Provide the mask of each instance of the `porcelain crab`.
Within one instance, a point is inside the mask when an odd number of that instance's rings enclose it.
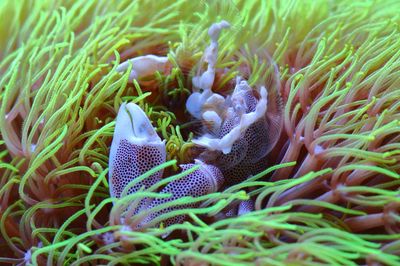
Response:
[[[201,122],[207,132],[194,139],[193,143],[201,147],[203,151],[193,163],[180,165],[181,170],[185,170],[196,167],[194,171],[182,178],[168,184],[158,192],[173,195],[168,198],[145,199],[141,201],[136,212],[146,209],[155,208],[169,201],[186,196],[198,197],[206,194],[215,192],[233,184],[241,182],[254,173],[261,161],[271,150],[276,143],[280,128],[279,123],[270,117],[267,112],[268,102],[268,95],[267,88],[263,86],[252,88],[245,79],[237,76],[235,87],[231,95],[224,96],[213,92],[212,88],[215,78],[218,49],[218,40],[221,30],[230,27],[229,23],[224,21],[212,25],[208,31],[211,41],[202,58],[202,63],[207,65],[206,70],[192,78],[193,91],[186,101],[186,109],[193,117]],[[114,197],[121,197],[123,191],[129,182],[166,161],[166,151],[165,142],[158,136],[149,119],[141,108],[133,103],[123,103],[118,113],[110,154],[109,169],[110,194]],[[132,63],[132,68],[129,78],[132,80],[156,71],[162,71],[168,63],[168,58],[151,55],[134,58],[121,64],[116,70],[125,71]],[[163,171],[158,171],[129,189],[126,194],[131,194],[141,189],[147,189],[161,180],[163,175]],[[150,222],[159,215],[181,208],[196,207],[199,203],[188,203],[183,206],[173,206],[154,212],[143,219],[142,225]],[[164,221],[164,225],[168,225],[182,222],[185,217],[181,215]],[[240,204],[239,209],[240,214],[252,209],[251,201]],[[271,132],[275,136],[271,139]]]

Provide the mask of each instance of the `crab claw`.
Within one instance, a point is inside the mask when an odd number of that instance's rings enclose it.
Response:
[[[118,112],[114,135],[110,151],[109,164],[109,183],[111,196],[119,198],[129,182],[155,167],[165,162],[166,158],[166,151],[165,142],[160,139],[148,118],[142,109],[137,105],[133,103],[123,103]],[[160,171],[137,183],[128,190],[128,194],[134,193],[143,186],[147,188],[159,181],[163,173]]]
[[[185,171],[197,165],[201,167],[186,176],[172,182],[165,186],[165,187],[160,193],[169,194],[173,195],[168,198],[160,198],[154,199],[152,203],[149,205],[149,209],[153,208],[177,199],[188,196],[197,197],[216,192],[223,185],[224,181],[223,175],[217,167],[205,163],[196,159],[194,164],[188,164],[180,165],[181,169]],[[148,224],[150,222],[161,215],[165,214],[172,211],[187,208],[193,208],[198,207],[200,203],[188,203],[181,205],[177,205],[160,210],[150,214],[142,223],[142,225]],[[183,222],[185,218],[184,214],[168,218],[163,221],[164,226],[168,226],[174,224]]]

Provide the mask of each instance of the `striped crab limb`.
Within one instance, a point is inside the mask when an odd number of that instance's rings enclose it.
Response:
[[[160,139],[148,118],[142,109],[137,105],[133,103],[123,103],[120,108],[117,116],[115,129],[109,157],[109,179],[110,193],[112,197],[121,197],[122,192],[129,182],[155,167],[165,162],[166,158],[166,151],[165,142]],[[128,194],[134,193],[143,186],[147,188],[159,181],[163,173],[160,171],[145,179],[137,183],[128,190]]]
[[[129,77],[129,81],[140,78],[148,76],[153,74],[157,71],[164,72],[168,63],[168,57],[164,57],[153,55],[147,55],[143,56],[139,56],[128,60],[120,64],[116,69],[119,72],[123,72],[128,69],[131,64],[132,68]]]
[[[212,87],[214,82],[215,76],[215,67],[217,59],[218,51],[218,40],[221,30],[225,28],[229,28],[230,24],[225,21],[220,21],[222,22],[212,24],[209,29],[208,34],[211,40],[210,45],[206,49],[204,53],[203,57],[201,61],[207,63],[207,70],[203,73],[201,75],[193,77],[192,81],[193,85],[193,92],[187,100],[186,104],[186,108],[191,115],[196,118],[201,119],[203,111],[203,107],[206,103],[208,99],[212,97],[223,98],[223,97],[219,95],[212,92]]]
[[[197,197],[216,192],[222,187],[224,180],[222,174],[218,168],[212,165],[208,165],[201,161],[196,159],[194,164],[185,164],[180,166],[183,171],[188,170],[195,166],[199,166],[199,168],[184,177],[174,181],[165,186],[165,187],[160,193],[169,194],[173,195],[168,198],[158,198],[153,200],[148,209],[154,208],[171,201],[188,196]],[[142,223],[142,226],[147,224],[156,218],[164,214],[166,214],[172,211],[181,209],[198,207],[200,203],[190,203],[180,205],[175,205],[150,214]],[[162,221],[165,226],[183,222],[185,218],[185,215],[179,215],[177,216],[168,218]]]

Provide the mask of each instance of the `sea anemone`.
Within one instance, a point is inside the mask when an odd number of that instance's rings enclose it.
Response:
[[[365,1],[206,1],[199,3],[195,1],[7,1],[0,1],[0,17],[7,22],[0,25],[0,117],[0,251],[0,263],[18,265],[133,265],[140,264],[161,265],[400,265],[400,120],[399,85],[400,57],[399,2],[389,0]],[[236,76],[241,75],[253,86],[263,83],[279,104],[273,108],[282,119],[282,129],[271,152],[266,156],[263,167],[245,181],[232,184],[219,191],[197,197],[185,196],[143,212],[134,212],[141,199],[162,199],[170,196],[156,191],[191,174],[196,168],[179,171],[178,164],[191,163],[202,151],[191,141],[201,134],[201,125],[189,115],[184,105],[192,90],[192,79],[203,66],[199,62],[208,43],[207,30],[211,24],[222,20],[229,21],[231,28],[221,33],[214,90],[225,95],[231,94]],[[111,196],[108,181],[108,161],[117,112],[124,102],[136,103],[149,118],[160,137],[166,141],[166,161],[129,183],[126,190],[163,169],[164,177],[154,185],[117,199]],[[152,54],[167,57],[169,62],[162,71],[129,81],[131,66],[121,73],[117,67],[128,59]],[[146,218],[163,208],[174,210],[158,216],[145,226],[136,226]],[[182,223],[164,224],[165,220],[182,215],[186,217]],[[197,202],[192,209],[187,202]],[[245,206],[254,201],[253,209]]]

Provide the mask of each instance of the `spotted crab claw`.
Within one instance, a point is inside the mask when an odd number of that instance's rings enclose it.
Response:
[[[224,182],[224,177],[218,168],[212,165],[206,164],[201,161],[196,159],[194,164],[185,164],[180,166],[183,171],[188,170],[195,166],[199,166],[199,168],[184,177],[174,181],[165,186],[160,193],[163,194],[171,194],[172,196],[168,198],[160,198],[154,199],[148,208],[150,209],[180,198],[188,196],[197,197],[216,192],[221,188]],[[148,216],[141,224],[144,225],[149,223],[156,218],[162,215],[172,211],[187,208],[193,208],[198,207],[199,203],[188,203],[181,205],[175,205],[155,212]],[[183,222],[186,216],[182,215],[179,215],[174,217],[168,218],[162,221],[165,226]]]
[[[166,158],[166,151],[165,142],[160,139],[148,118],[142,109],[137,105],[133,103],[123,103],[120,108],[117,116],[115,129],[109,157],[109,183],[111,196],[119,198],[126,187],[131,181],[155,167],[165,162]],[[159,181],[164,173],[160,171],[143,180],[130,187],[127,194],[134,193],[143,186],[147,188]]]

